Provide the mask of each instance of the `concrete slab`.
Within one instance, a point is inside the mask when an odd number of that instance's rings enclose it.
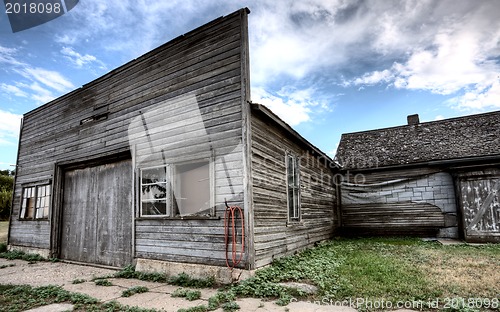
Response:
[[[166,284],[162,283],[145,281],[134,279],[109,278],[107,280],[111,282],[114,286],[119,286],[125,289],[136,286],[142,286],[146,287],[151,290],[162,286]]]
[[[52,304],[32,309],[24,311],[25,312],[56,312],[73,311],[74,307],[72,304]]]
[[[465,244],[465,242],[461,240],[457,239],[447,238],[438,238],[437,241],[443,245],[456,245]]]
[[[110,301],[120,297],[122,293],[126,288],[118,286],[98,286],[93,282],[84,282],[86,283],[74,284],[70,284],[62,285],[63,289],[67,290],[67,291],[86,294],[101,301]]]
[[[117,271],[95,267],[56,262],[38,262],[30,264],[22,260],[7,260],[0,257],[0,266],[3,265],[15,264],[15,266],[3,268],[0,277],[0,284],[8,284],[14,282],[19,285],[24,284],[33,286],[54,285],[59,285],[70,284],[73,280],[78,279],[90,280],[95,277],[109,275]]]
[[[168,312],[176,312],[182,308],[187,309],[185,308],[193,307],[198,305],[207,304],[207,302],[203,300],[188,301],[184,298],[174,298],[169,294],[165,294],[154,292],[148,292],[146,293],[136,294],[130,297],[122,297],[115,300],[121,304],[132,306],[139,306],[143,308],[152,308]]]
[[[304,311],[317,312],[356,312],[357,310],[353,308],[345,306],[325,305],[321,305],[309,302],[304,302],[301,301],[297,302],[293,302],[288,305],[287,306],[289,312],[300,312]]]
[[[282,306],[277,305],[273,302],[265,301],[261,299],[253,298],[243,298],[237,300],[237,304],[241,307],[239,311],[260,312],[284,311],[286,311],[285,307],[280,307]],[[223,311],[220,309],[216,311]]]

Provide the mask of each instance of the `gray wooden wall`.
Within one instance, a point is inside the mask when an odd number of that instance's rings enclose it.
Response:
[[[341,186],[341,203],[342,226],[346,234],[353,235],[365,234],[376,235],[438,235],[446,237],[458,237],[458,222],[453,179],[451,175],[438,169],[423,168],[415,169],[391,170],[368,172],[350,172],[343,176],[344,180]]]
[[[255,266],[259,267],[271,263],[274,258],[290,254],[312,245],[316,242],[331,238],[335,230],[337,222],[336,199],[335,187],[333,181],[333,174],[330,168],[309,153],[307,149],[296,143],[291,135],[284,131],[273,122],[258,113],[252,113],[252,121],[252,183],[254,218],[254,232]],[[292,152],[301,158],[300,172],[301,188],[301,203],[302,221],[297,224],[288,223],[285,156],[287,151]]]
[[[244,156],[246,140],[244,136],[248,88],[248,65],[247,10],[243,9],[225,17],[215,20],[168,43],[76,90],[26,114],[21,134],[16,183],[9,243],[13,245],[50,248],[50,221],[19,221],[22,184],[54,178],[56,164],[70,164],[105,157],[126,151],[131,152],[136,175],[140,168],[169,162],[214,156],[216,177],[215,193],[218,217],[222,215],[224,198],[244,205]],[[143,219],[135,217],[135,257],[213,264],[225,264],[223,219],[203,220]]]

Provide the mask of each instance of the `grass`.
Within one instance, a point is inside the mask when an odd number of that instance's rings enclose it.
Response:
[[[32,254],[17,250],[14,250],[10,251],[0,252],[0,258],[4,258],[9,260],[13,260],[17,259],[24,260],[30,262],[42,261],[46,261],[47,259],[37,254]]]
[[[178,297],[185,298],[190,301],[192,301],[197,300],[201,298],[201,292],[198,290],[191,290],[183,288],[178,288],[180,289],[176,289],[171,295],[173,297]]]
[[[109,280],[105,279],[97,279],[94,281],[95,285],[100,286],[104,286],[108,287],[109,286],[113,286],[113,285]]]
[[[22,311],[36,307],[53,303],[67,302],[79,306],[77,307],[95,304],[99,301],[86,295],[71,293],[58,286],[46,286],[34,288],[29,286],[0,285],[0,306],[7,308],[8,311]]]
[[[129,297],[135,294],[148,292],[149,290],[147,287],[143,286],[135,286],[127,289],[122,292],[122,297]]]
[[[120,311],[131,312],[155,312],[158,310],[125,306],[113,301],[105,303],[100,303],[97,299],[81,294],[68,292],[59,286],[47,286],[39,287],[7,285],[0,285],[0,310],[14,312],[23,311],[54,303],[73,303],[75,307],[74,311],[99,311],[116,312]]]
[[[145,281],[160,282],[167,283],[173,285],[184,287],[201,288],[210,288],[215,286],[215,279],[212,277],[201,279],[193,278],[185,273],[180,273],[179,275],[171,276],[161,273],[151,273],[141,272],[135,271],[135,266],[128,266],[116,273],[111,277],[120,278],[137,279]]]
[[[429,307],[433,300],[439,299],[442,304],[448,298],[479,298],[498,299],[500,274],[500,245],[471,246],[467,245],[444,246],[434,242],[426,242],[413,238],[374,238],[372,239],[340,239],[320,244],[318,247],[306,250],[294,256],[278,259],[270,266],[257,272],[255,277],[244,281],[232,287],[231,291],[240,296],[269,297],[279,298],[277,303],[285,305],[293,298],[299,297],[304,294],[294,294],[276,284],[280,282],[293,281],[310,283],[316,285],[320,291],[311,300],[323,302],[335,302],[362,299],[366,301],[414,302],[421,303],[424,309]],[[362,305],[360,309],[376,310]]]

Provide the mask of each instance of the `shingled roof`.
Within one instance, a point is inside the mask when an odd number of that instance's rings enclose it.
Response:
[[[415,116],[408,116],[409,125],[360,132],[343,134],[335,158],[345,169],[364,169],[430,163],[440,161],[457,161],[489,159],[500,159],[500,110],[489,113],[473,115],[430,122],[421,123],[412,120]]]

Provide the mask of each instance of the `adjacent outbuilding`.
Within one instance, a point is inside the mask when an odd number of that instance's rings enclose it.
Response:
[[[471,242],[500,242],[500,111],[421,123],[417,114],[408,116],[408,124],[403,126],[352,133],[342,134],[336,158],[343,168],[343,182],[340,189],[341,195],[341,220],[343,232],[350,235],[370,234],[381,235],[406,235],[411,234],[446,237],[462,237]]]

